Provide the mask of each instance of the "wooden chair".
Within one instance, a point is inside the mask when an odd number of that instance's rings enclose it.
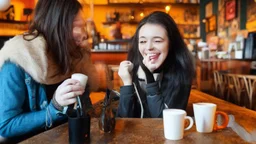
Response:
[[[236,79],[235,86],[236,90],[237,98],[238,105],[241,105],[241,98],[245,96],[246,86],[246,82],[244,80],[244,75],[235,75]]]
[[[254,97],[256,85],[256,76],[250,75],[232,74],[226,74],[227,80],[228,78],[227,91],[227,100],[229,101],[231,96],[234,99],[236,104],[243,106],[247,106],[248,108],[253,109],[255,105],[255,103],[253,106],[253,100],[255,99]],[[244,103],[244,105],[242,105],[241,100],[242,99],[247,99],[248,97],[249,103],[249,104]]]
[[[233,101],[234,100],[235,103],[240,103],[238,102],[239,100],[239,96],[237,94],[237,90],[238,90],[236,86],[237,86],[237,80],[235,75],[233,74],[225,74],[226,84],[227,91],[226,100],[231,102],[231,97]]]
[[[244,80],[246,91],[247,94],[249,98],[249,107],[250,109],[254,109],[254,108],[256,104],[256,103],[253,103],[254,98],[255,99],[254,95],[255,97],[254,93],[255,95],[256,80],[256,76],[250,75],[244,75]]]
[[[215,95],[223,99],[224,99],[225,95],[226,84],[225,80],[226,81],[223,73],[220,73],[219,71],[215,71],[213,72],[214,82],[215,87],[214,91]]]
[[[245,90],[245,86],[244,77],[243,75],[231,74],[226,74],[227,80],[227,100],[230,101],[230,97],[232,97],[234,101],[234,103],[239,104],[237,105],[241,105],[241,100],[242,94]]]

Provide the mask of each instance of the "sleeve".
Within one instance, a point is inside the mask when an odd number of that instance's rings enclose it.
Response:
[[[165,107],[164,105],[164,101],[163,97],[160,92],[159,89],[159,85],[157,80],[156,82],[150,83],[146,85],[147,97],[147,101],[149,110],[152,118],[162,117],[162,112]]]
[[[9,138],[16,136],[19,136],[33,132],[41,130],[46,126],[50,127],[54,121],[59,119],[63,119],[63,116],[59,115],[59,111],[57,111],[51,103],[44,109],[37,111],[29,112],[25,109],[29,109],[28,98],[28,94],[25,81],[25,74],[23,70],[19,67],[12,63],[5,63],[2,67],[0,71],[0,80],[1,78],[0,85],[1,89],[0,90],[0,134],[2,137]],[[33,97],[36,98],[37,96]]]
[[[134,113],[133,115],[134,109],[134,99],[135,93],[133,85],[129,85],[131,86],[122,86],[120,89],[120,98],[117,112],[117,116],[120,117],[133,117]]]
[[[181,109],[186,110],[187,105],[191,89],[191,85],[187,84],[187,85],[182,84],[178,92],[176,93],[178,94],[174,94],[166,98],[166,99],[170,99],[169,100],[165,100],[168,107],[171,108]]]
[[[167,107],[169,108],[186,109],[187,104],[190,92],[190,86],[182,86],[176,94],[174,93],[171,94],[173,95],[169,95],[166,97],[166,101],[163,97],[162,94],[159,90],[159,86],[158,82],[154,82],[154,83],[147,84],[146,88],[147,92],[147,101],[150,113],[152,118],[157,118],[157,117],[161,118],[162,116],[162,112],[166,107],[165,105],[169,106]]]

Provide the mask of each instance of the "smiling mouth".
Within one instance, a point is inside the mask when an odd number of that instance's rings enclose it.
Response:
[[[156,60],[159,56],[161,54],[148,54],[150,60]]]

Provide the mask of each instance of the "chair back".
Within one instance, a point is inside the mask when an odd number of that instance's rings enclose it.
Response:
[[[256,80],[256,76],[252,75],[245,75],[244,78],[245,85],[247,96],[248,94],[249,100],[249,108],[252,109],[255,107],[255,103],[253,106],[253,100],[255,99],[255,95],[253,94],[255,94]]]
[[[226,84],[226,80],[224,76],[224,73],[220,72],[216,70],[213,72],[214,81],[215,89],[214,91],[216,96],[218,96],[220,98],[224,99],[225,95]]]

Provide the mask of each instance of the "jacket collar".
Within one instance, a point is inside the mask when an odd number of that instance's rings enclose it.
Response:
[[[19,35],[7,41],[0,51],[0,70],[3,65],[5,61],[10,61],[18,65],[22,68],[36,81],[42,84],[53,84],[58,83],[70,77],[72,74],[62,75],[56,75],[58,68],[52,58],[51,54],[47,53],[46,44],[45,39],[41,36],[39,36],[34,39],[30,41],[24,40],[23,35]],[[76,65],[76,70],[72,73],[79,72],[88,75],[89,80],[87,81],[92,89],[97,89],[97,82],[98,82],[96,70],[91,61],[89,55],[87,51],[83,59],[80,63]]]
[[[146,75],[144,71],[140,65],[137,72],[137,74],[138,78],[145,81],[147,83]],[[161,77],[162,73],[153,73],[153,78],[154,76],[155,81],[159,81]]]

